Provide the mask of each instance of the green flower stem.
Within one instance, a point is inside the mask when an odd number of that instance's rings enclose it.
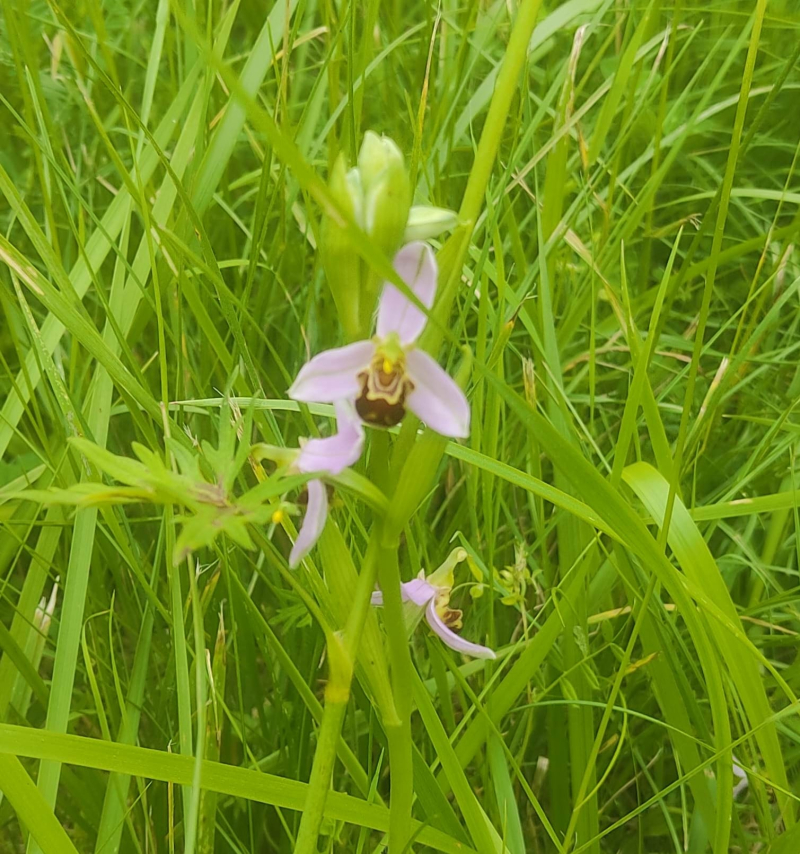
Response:
[[[365,556],[354,597],[354,605],[351,611],[342,637],[330,631],[326,631],[329,666],[329,679],[325,694],[325,704],[309,782],[308,793],[295,846],[295,854],[316,854],[318,837],[331,780],[335,757],[350,693],[356,657],[367,616],[369,612],[371,595],[376,583],[380,553],[379,542],[380,526],[376,525]]]
[[[401,581],[397,556],[397,540],[389,547],[381,547],[379,578],[384,600],[384,621],[387,633],[395,708],[399,719],[398,725],[386,726],[391,774],[389,841],[389,854],[402,854],[409,842],[411,829],[411,815],[414,792],[411,725],[413,686],[413,670],[401,596]]]
[[[427,494],[437,474],[448,440],[433,432],[427,431],[410,447],[403,442],[403,433],[395,449],[395,459],[398,471],[397,485],[381,528],[379,579],[384,598],[384,622],[387,631],[394,701],[400,725],[386,727],[389,750],[391,782],[389,847],[390,854],[402,854],[408,844],[414,791],[412,762],[413,750],[411,722],[414,673],[402,604],[398,558],[399,541],[401,533]],[[466,382],[470,360],[466,360],[464,373],[456,379]]]
[[[355,664],[380,565],[385,557],[381,548],[383,525],[378,521],[373,528],[354,594],[354,602],[341,637],[326,629],[329,670],[329,680],[326,688],[324,709],[310,777],[308,794],[295,846],[295,854],[316,854],[318,837],[331,780],[337,747],[340,738],[351,687]],[[375,442],[370,465],[378,473],[386,473],[388,450],[387,443]],[[381,708],[388,730],[396,731],[402,728],[402,723],[395,710]],[[409,755],[410,760],[410,719],[408,725]],[[405,814],[410,817],[410,804]],[[399,599],[399,580],[396,592]]]
[[[378,430],[372,433],[370,445],[370,460],[369,469],[370,479],[386,496],[391,494],[390,486],[389,465],[390,433]]]
[[[318,837],[330,784],[337,747],[347,706],[347,700],[331,702],[327,695],[311,772],[307,796],[295,845],[295,854],[316,854]]]

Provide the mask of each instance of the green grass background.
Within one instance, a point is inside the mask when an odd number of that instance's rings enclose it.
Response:
[[[293,851],[317,739],[328,662],[314,605],[339,629],[348,616],[330,578],[336,565],[360,566],[375,511],[354,492],[338,491],[328,535],[309,567],[288,575],[286,532],[263,526],[252,550],[225,537],[174,566],[179,507],[143,503],[72,508],[18,500],[24,486],[65,488],[100,478],[66,442],[77,434],[128,458],[134,441],[163,456],[167,434],[191,448],[231,427],[230,391],[243,411],[256,396],[252,440],[291,445],[314,428],[311,418],[286,403],[286,388],[308,355],[342,342],[316,248],[328,169],[340,150],[353,159],[366,129],[391,135],[406,156],[418,201],[460,210],[465,250],[440,362],[456,370],[464,343],[473,351],[470,440],[449,446],[398,551],[403,578],[434,569],[456,544],[471,552],[453,600],[465,609],[465,636],[498,648],[496,663],[465,662],[421,628],[413,636],[413,848],[451,852],[796,852],[799,661],[797,462],[800,386],[800,181],[800,8],[795,0],[596,0],[479,2],[150,0],[146,2],[1,0],[0,23],[0,786],[0,852]],[[348,704],[319,846],[330,853],[381,851],[386,842],[390,782],[386,735],[363,667]],[[504,81],[516,38],[523,71]],[[254,483],[246,466],[236,489]]]

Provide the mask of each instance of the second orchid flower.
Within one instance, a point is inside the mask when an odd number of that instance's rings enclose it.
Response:
[[[407,603],[410,611],[409,629],[413,630],[423,615],[430,627],[448,647],[456,651],[476,658],[495,659],[496,655],[492,649],[466,640],[454,631],[462,626],[462,611],[450,608],[450,600],[453,587],[455,566],[467,557],[467,552],[462,548],[455,548],[442,565],[427,577],[422,570],[416,578],[400,585],[402,600]],[[372,596],[372,605],[383,606],[383,592],[375,591]]]

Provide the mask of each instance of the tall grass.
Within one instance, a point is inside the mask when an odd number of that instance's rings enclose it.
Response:
[[[797,813],[800,597],[797,499],[799,298],[800,9],[794,0],[587,0],[469,3],[172,2],[1,0],[0,62],[0,852],[422,852],[760,852],[792,854],[800,849]],[[368,129],[391,136],[405,155],[417,202],[459,212],[455,229],[434,239],[441,279],[423,344],[465,386],[473,414],[470,439],[451,443],[409,421],[397,432],[368,430],[366,458],[336,481],[331,516],[318,547],[297,571],[287,567],[304,475],[274,476],[258,448],[290,446],[330,424],[331,406],[297,406],[286,391],[307,357],[344,341],[319,252],[323,218],[342,216],[327,179],[340,152],[353,161]],[[464,636],[497,649],[496,661],[469,660],[447,649],[423,624],[407,640],[397,584],[436,568],[457,545],[466,550],[451,604],[464,610]],[[193,476],[260,499],[231,519],[182,492]],[[342,220],[365,270],[394,276],[381,247]],[[376,578],[386,593],[385,614],[366,606]]]

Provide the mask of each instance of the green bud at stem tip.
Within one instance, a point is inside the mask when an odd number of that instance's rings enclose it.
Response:
[[[365,135],[355,168],[348,169],[346,160],[342,154],[335,161],[329,180],[330,191],[340,207],[369,237],[390,260],[394,257],[405,237],[412,195],[410,180],[401,151],[393,141],[369,131]],[[368,327],[383,280],[364,266],[339,217],[324,216],[319,248],[328,283],[345,333],[351,339],[368,334]],[[424,225],[427,232],[431,225]]]

